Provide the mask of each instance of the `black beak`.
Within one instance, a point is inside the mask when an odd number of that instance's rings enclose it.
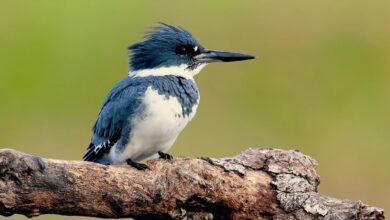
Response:
[[[256,58],[253,56],[239,53],[210,50],[204,49],[202,52],[194,57],[197,61],[205,63],[218,62],[229,62],[247,60]]]

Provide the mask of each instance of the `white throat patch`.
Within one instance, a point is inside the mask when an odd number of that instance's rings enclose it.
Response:
[[[136,76],[140,77],[153,76],[157,76],[172,75],[181,76],[185,78],[191,79],[203,69],[206,65],[207,64],[202,64],[198,66],[194,69],[188,69],[188,65],[183,64],[179,66],[163,67],[148,69],[144,69],[140,70],[132,71],[129,72],[129,76]]]

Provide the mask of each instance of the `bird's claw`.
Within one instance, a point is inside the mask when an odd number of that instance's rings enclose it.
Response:
[[[126,163],[131,166],[137,169],[138,170],[142,170],[140,171],[146,170],[150,170],[150,169],[146,164],[134,162],[133,160],[129,159],[125,161],[127,162]]]
[[[168,160],[172,160],[173,158],[173,156],[167,153],[161,152],[163,151],[158,151],[158,152],[160,159]]]

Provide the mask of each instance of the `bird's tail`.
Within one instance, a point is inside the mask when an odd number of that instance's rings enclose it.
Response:
[[[97,153],[95,149],[96,149],[96,146],[92,143],[90,143],[89,148],[88,146],[87,151],[83,157],[84,162],[85,161],[89,161],[94,162],[96,161],[98,157]]]

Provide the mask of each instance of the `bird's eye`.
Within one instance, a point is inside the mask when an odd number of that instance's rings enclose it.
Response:
[[[198,54],[199,50],[198,52],[198,48],[197,46],[187,45],[181,45],[177,47],[175,51],[177,53],[175,54],[182,55],[188,55],[193,56],[197,54]]]

